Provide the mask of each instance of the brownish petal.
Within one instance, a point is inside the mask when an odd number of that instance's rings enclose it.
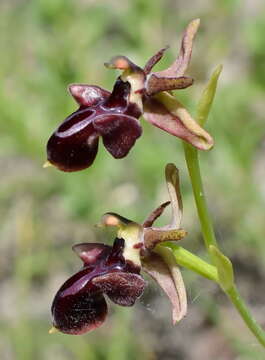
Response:
[[[79,243],[81,244],[77,244],[72,247],[73,251],[77,254],[84,263],[85,265],[89,265],[94,264],[102,257],[106,257],[107,254],[111,252],[112,247],[104,244],[96,243]]]
[[[171,134],[180,138],[201,150],[209,150],[213,145],[213,138],[202,128],[198,124],[191,116],[181,103],[168,93],[162,92],[152,98],[147,99],[144,104],[144,113],[143,115],[146,120],[159,128]]]
[[[195,36],[198,29],[200,23],[200,19],[196,19],[192,21],[191,21],[187,27],[183,35],[181,46],[181,48],[178,56],[174,63],[167,69],[163,71],[158,72],[154,73],[156,74],[163,77],[178,77],[183,76],[189,64],[191,56],[194,36]]]
[[[142,130],[141,126],[138,120],[130,116],[121,114],[112,114],[106,115],[98,116],[95,120],[93,124],[95,129],[99,132],[103,139],[103,142],[106,148],[111,154],[115,158],[122,158],[126,156],[134,144],[137,139],[141,136]]]
[[[153,211],[152,212],[144,222],[143,225],[144,228],[151,227],[156,219],[161,216],[161,215],[166,207],[170,204],[170,201],[169,201],[167,202],[166,202],[161,205]]]
[[[167,47],[163,48],[160,50],[148,60],[144,68],[144,70],[145,74],[149,74],[152,69],[156,64],[156,63],[160,61],[160,60],[163,56],[165,51],[169,48],[169,46],[165,46]]]
[[[174,324],[182,319],[186,315],[187,309],[187,303],[185,287],[182,278],[180,271],[176,264],[169,267],[164,261],[161,256],[150,252],[150,255],[146,257],[142,260],[143,270],[151,276],[158,284],[163,290],[166,294],[171,302],[172,306],[172,320]]]
[[[68,89],[71,94],[79,105],[84,106],[92,106],[97,104],[107,98],[110,94],[110,92],[98,86],[89,85],[85,84],[71,84]]]
[[[183,76],[179,77],[163,77],[156,74],[151,74],[148,78],[146,82],[146,91],[148,95],[153,95],[159,92],[163,91],[167,91],[181,89],[187,88],[193,84],[193,80],[192,78]]]
[[[180,240],[187,235],[186,231],[180,228],[181,221],[182,217],[182,201],[181,197],[178,170],[174,164],[167,164],[165,170],[165,174],[168,191],[170,199],[170,202],[161,205],[161,207],[157,209],[152,213],[150,217],[151,221],[146,224],[150,226],[144,226],[144,232],[143,236],[145,248],[150,250],[154,249],[156,245],[162,242],[167,241],[176,241]],[[153,221],[157,218],[156,214],[160,215],[164,209],[165,205],[171,203],[171,210],[172,214],[170,223],[162,227],[153,227]],[[152,214],[154,215],[152,219]]]
[[[181,229],[177,229],[163,230],[161,227],[161,230],[157,228],[147,228],[145,229],[144,230],[144,242],[145,248],[149,249],[150,250],[154,249],[156,245],[162,242],[169,241],[176,241],[180,240],[185,237],[187,234],[186,230]]]
[[[92,281],[93,284],[103,292],[107,294],[112,301],[117,304],[123,306],[132,306],[135,302],[142,294],[144,290],[145,286],[145,282],[141,276],[133,273],[119,272],[113,272],[101,276],[95,277]]]

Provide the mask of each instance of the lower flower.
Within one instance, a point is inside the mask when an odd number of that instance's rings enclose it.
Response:
[[[107,313],[107,305],[103,294],[108,296],[110,300],[119,305],[126,306],[132,306],[143,291],[145,286],[145,282],[139,274],[140,268],[129,262],[123,257],[124,239],[120,239],[116,238],[112,247],[107,245],[99,244],[81,244],[74,246],[74,250],[80,257],[83,261],[84,267],[64,283],[55,296],[52,306],[53,324],[55,328],[64,333],[71,334],[81,334],[99,327],[105,320]]]
[[[52,306],[53,326],[51,332],[58,330],[67,334],[82,334],[98,327],[104,322],[107,314],[107,304],[104,295],[117,304],[123,306],[132,306],[143,293],[146,284],[140,273],[142,269],[153,278],[164,291],[171,301],[172,307],[172,318],[174,324],[185,316],[187,307],[186,293],[180,271],[174,259],[170,260],[170,254],[167,254],[165,262],[163,254],[157,250],[157,245],[165,241],[176,241],[182,239],[187,233],[180,226],[182,211],[182,206],[179,185],[178,171],[173,164],[168,164],[166,168],[166,179],[170,200],[153,211],[142,225],[138,224],[119,215],[112,213],[106,213],[101,220],[101,226],[116,226],[119,230],[112,246],[98,243],[86,243],[75,245],[73,249],[83,262],[83,268],[67,280],[61,287],[54,298]],[[153,227],[154,222],[171,203],[172,219],[170,224],[159,228]]]

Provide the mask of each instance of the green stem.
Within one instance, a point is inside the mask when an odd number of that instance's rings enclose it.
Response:
[[[235,285],[232,288],[225,292],[240,314],[243,319],[250,330],[252,332],[263,347],[265,347],[265,333],[263,330],[256,321],[251,315],[249,310],[243,299],[239,293]]]
[[[167,247],[171,249],[177,264],[195,272],[202,276],[218,283],[219,282],[217,268],[214,266],[206,262],[199,257],[185,249],[171,242],[167,242],[156,247],[156,252],[163,256],[168,256],[163,250],[164,247]],[[265,333],[256,321],[252,316],[248,308],[243,299],[239,293],[235,285],[234,284],[231,288],[225,291],[226,294],[235,307],[250,330],[261,344],[265,347]]]
[[[201,175],[197,150],[193,148],[188,144],[184,144],[184,149],[186,161],[191,181],[192,186],[197,209],[201,225],[201,228],[206,248],[211,256],[210,245],[216,246],[218,248],[216,239],[210,215],[206,201],[204,193]],[[225,291],[225,292],[237,310],[243,320],[254,335],[260,343],[262,345],[265,347],[265,333],[261,327],[257,323],[250,313],[249,309],[240,295],[235,285],[232,286],[232,287]]]
[[[183,143],[185,155],[186,162],[188,169],[190,177],[197,209],[201,225],[202,233],[205,245],[208,251],[210,245],[217,245],[213,227],[210,219],[209,212],[204,192],[200,170],[198,155],[198,151],[190,145],[186,143]]]

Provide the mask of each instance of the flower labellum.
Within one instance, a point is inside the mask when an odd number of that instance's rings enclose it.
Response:
[[[180,226],[182,214],[182,204],[179,189],[178,171],[173,164],[167,164],[166,169],[166,179],[170,198],[170,202],[165,203],[151,213],[142,226],[115,213],[106,213],[101,220],[101,226],[114,226],[118,228],[117,236],[112,246],[98,243],[84,243],[76,245],[72,248],[83,262],[83,268],[67,280],[61,287],[54,298],[52,306],[53,327],[50,332],[57,330],[67,334],[82,334],[98,327],[104,323],[107,313],[107,305],[104,294],[113,302],[122,306],[132,306],[142,294],[146,284],[140,274],[141,269],[151,276],[165,292],[172,304],[172,319],[174,324],[179,321],[186,315],[187,303],[185,288],[180,271],[173,258],[170,262],[164,260],[163,254],[156,250],[160,243],[166,241],[177,241],[183,238],[187,233]],[[159,228],[153,226],[154,221],[158,218],[169,204],[171,204],[172,216],[170,224]]]
[[[129,103],[128,99],[130,92],[130,83],[117,79],[112,93],[95,86],[73,84],[69,87],[69,91],[80,105],[79,109],[69,116],[64,121],[50,138],[47,145],[47,157],[49,162],[61,170],[66,171],[74,171],[81,170],[90,166],[93,162],[96,156],[98,149],[99,136],[101,136],[105,147],[115,158],[121,158],[127,155],[128,152],[142,132],[138,119],[141,113],[137,106]]]
[[[85,333],[98,327],[104,322],[107,314],[107,304],[104,297],[104,293],[115,303],[122,306],[132,306],[143,291],[145,286],[145,282],[139,274],[140,267],[125,259],[123,255],[124,243],[124,239],[116,238],[112,246],[95,243],[87,243],[75,245],[73,249],[81,259],[84,264],[83,268],[67,280],[58,291],[54,299],[52,306],[53,324],[54,328],[64,333],[77,335]]]
[[[143,69],[136,65],[125,56],[116,56],[104,65],[111,69],[117,69],[123,71],[115,82],[112,93],[95,85],[75,84],[69,85],[69,90],[79,106],[78,110],[69,115],[52,135],[47,143],[47,160],[45,167],[51,164],[63,171],[71,172],[85,169],[92,164],[97,154],[99,138],[101,137],[105,147],[114,158],[122,158],[126,156],[142,133],[142,129],[139,120],[140,116],[155,126],[185,141],[202,150],[209,150],[213,145],[213,139],[191,116],[181,103],[180,103],[168,92],[172,90],[185,89],[193,84],[193,79],[184,75],[191,57],[193,40],[199,25],[199,19],[192,21],[187,27],[183,36],[180,52],[176,60],[168,69],[158,72],[152,72],[152,68],[162,57],[167,48],[162,49],[149,59]]]

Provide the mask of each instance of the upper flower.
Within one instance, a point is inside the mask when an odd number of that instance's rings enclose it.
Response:
[[[143,69],[136,65],[124,56],[116,56],[104,65],[109,68],[118,69],[123,72],[118,78],[111,93],[97,86],[82,84],[76,84],[70,85],[69,90],[79,105],[79,109],[66,118],[50,138],[47,145],[47,154],[48,164],[51,164],[64,171],[75,171],[84,169],[90,166],[93,162],[97,153],[99,136],[102,137],[104,145],[114,158],[121,158],[127,155],[133,145],[142,132],[141,126],[138,119],[142,115],[149,122],[163,130],[186,141],[202,150],[208,150],[214,145],[211,137],[191,116],[181,103],[176,100],[169,91],[183,89],[193,84],[193,78],[184,76],[191,57],[193,40],[199,25],[198,19],[191,22],[184,33],[179,55],[172,65],[168,69],[158,72],[152,72],[152,68],[162,57],[167,48],[162,49],[150,58]]]
[[[145,286],[145,282],[139,272],[143,270],[153,277],[162,288],[169,298],[172,304],[172,318],[174,324],[186,314],[187,305],[185,289],[180,271],[174,260],[169,261],[171,253],[167,254],[167,261],[164,260],[156,246],[163,241],[176,241],[181,239],[187,234],[180,227],[182,208],[179,186],[178,172],[174,164],[168,164],[166,168],[166,178],[170,201],[163,204],[151,213],[143,225],[138,224],[113,213],[106,213],[101,220],[101,226],[116,226],[119,230],[112,246],[96,243],[86,243],[75,245],[73,249],[83,261],[83,268],[67,280],[61,287],[54,298],[52,306],[53,327],[51,332],[55,329],[68,334],[81,334],[96,328],[103,323],[107,314],[107,305],[103,295],[107,295],[114,303],[124,306],[132,306],[138,297],[142,296]],[[159,228],[153,227],[154,222],[170,203],[172,210],[172,219],[169,225]],[[170,251],[164,248],[165,251]]]
[[[70,85],[69,90],[80,106],[78,110],[66,118],[49,140],[47,146],[48,161],[63,171],[74,171],[81,170],[90,166],[93,162],[97,153],[99,136],[102,136],[103,142],[108,151],[116,158],[121,158],[127,155],[130,149],[141,134],[142,130],[137,118],[142,114],[136,105],[130,103],[128,99],[131,87],[129,83],[118,79],[115,84],[112,93],[97,86],[93,86],[78,84]]]

